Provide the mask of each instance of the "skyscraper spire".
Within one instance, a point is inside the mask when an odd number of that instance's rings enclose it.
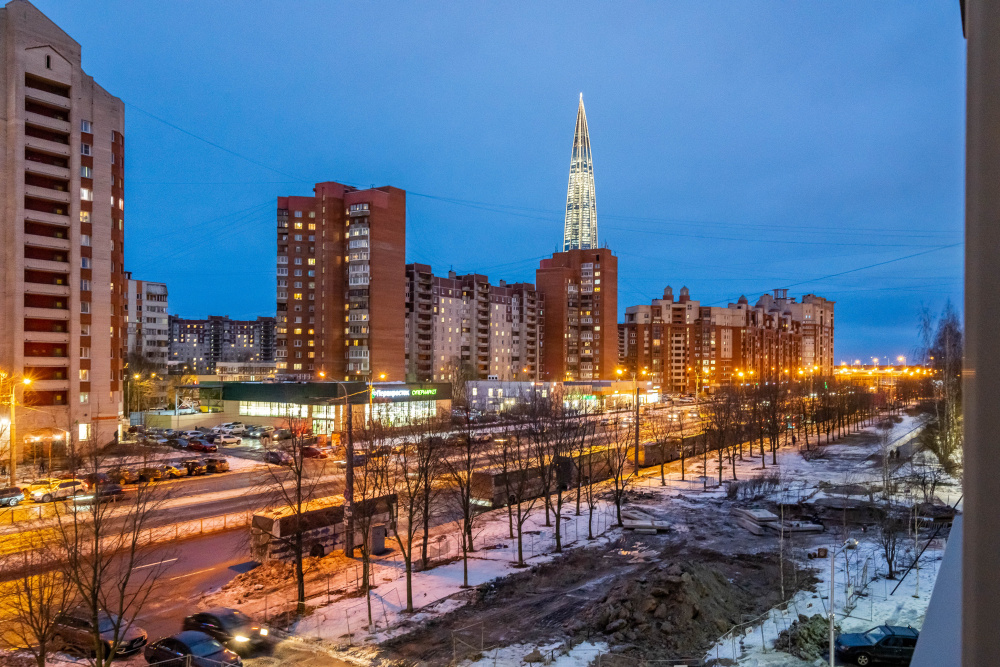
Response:
[[[596,200],[591,149],[585,110],[581,92],[578,110],[571,161],[568,189],[564,233],[564,251],[572,249],[588,249],[598,247],[597,230]]]

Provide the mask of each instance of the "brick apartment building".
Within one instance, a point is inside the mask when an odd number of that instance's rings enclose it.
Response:
[[[537,291],[544,299],[545,308],[541,354],[542,361],[541,380],[548,381],[615,379],[618,356],[617,311],[617,258],[606,248],[593,249],[572,249],[542,260],[536,272]]]
[[[540,374],[541,324],[543,317],[543,300],[531,283],[508,284],[502,280],[496,285],[491,284],[487,276],[475,274],[457,275],[452,271],[445,277],[433,275],[431,267],[423,264],[408,264],[406,268],[406,373],[409,381],[445,381],[461,370],[478,379],[493,377],[504,380],[539,380]]]
[[[186,319],[171,315],[169,319],[169,355],[168,372],[176,374],[212,375],[216,373],[218,364],[225,362],[270,363],[275,362],[276,342],[276,320],[270,317],[259,317],[254,320],[233,320],[226,316],[210,316],[205,319]]]
[[[13,0],[0,9],[0,89],[3,93],[3,130],[0,134],[3,197],[0,212],[0,369],[19,382],[22,375],[33,380],[23,399],[31,408],[18,411],[14,445],[23,454],[25,439],[58,453],[69,437],[79,440],[111,440],[120,423],[122,358],[125,345],[125,275],[123,270],[124,104],[102,88],[81,67],[81,46],[26,0]],[[6,457],[11,441],[6,433],[0,449]]]
[[[630,371],[646,369],[652,382],[667,392],[693,392],[751,378],[767,378],[793,374],[804,365],[803,350],[805,345],[803,315],[794,298],[787,297],[787,290],[775,290],[773,294],[765,294],[751,307],[745,296],[725,307],[701,306],[700,302],[691,300],[688,288],[682,288],[676,301],[671,288],[667,286],[662,299],[654,299],[651,304],[627,307],[624,322],[619,325],[619,343],[620,363]],[[832,303],[823,299],[823,326],[829,325],[829,353],[832,367]],[[813,317],[816,312],[805,312]]]
[[[168,317],[168,292],[166,284],[132,279],[131,272],[126,272],[127,288],[126,293],[125,316],[127,332],[127,353],[139,355],[152,364],[165,370],[169,359],[170,333]]]
[[[339,380],[372,378],[393,381],[405,378],[405,260],[406,192],[390,186],[363,190],[333,182],[316,183],[313,197],[279,197],[277,204],[277,371],[284,378],[306,380],[320,377]]]

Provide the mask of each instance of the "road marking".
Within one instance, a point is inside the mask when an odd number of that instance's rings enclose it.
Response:
[[[202,570],[171,578],[170,581],[174,581],[175,580],[192,576],[203,573],[212,571],[217,568],[208,568]]]
[[[171,559],[161,560],[160,562],[143,565],[132,568],[134,570],[142,569],[176,561],[179,558],[173,558]]]

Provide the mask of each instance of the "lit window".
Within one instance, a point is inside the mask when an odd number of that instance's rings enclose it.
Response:
[[[93,201],[93,190],[88,188],[81,188],[80,193],[81,200],[86,201]]]
[[[85,381],[83,382],[89,381],[89,369],[79,369],[79,377],[80,381]]]
[[[297,222],[295,223],[294,224],[294,228],[299,230],[303,229],[303,223],[301,222]],[[296,240],[301,240],[301,236],[297,236]]]
[[[309,258],[307,264],[311,266],[316,264],[316,262],[315,258]],[[298,260],[297,263],[300,263]]]
[[[293,293],[293,299],[296,300],[302,300],[302,293]]]
[[[92,168],[88,166],[81,166],[81,171],[80,175],[84,178],[92,178]]]

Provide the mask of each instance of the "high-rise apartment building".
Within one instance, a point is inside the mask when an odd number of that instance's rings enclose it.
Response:
[[[805,367],[818,367],[821,374],[827,376],[832,374],[834,367],[834,310],[835,302],[812,294],[805,294],[799,304],[793,298],[785,302],[795,318],[801,323],[802,335],[802,362]]]
[[[81,46],[26,0],[13,0],[0,9],[0,86],[3,109],[0,148],[3,196],[0,200],[0,285],[0,369],[16,378],[31,378],[23,401],[32,408],[17,411],[16,451],[22,451],[25,438],[56,447],[68,439],[109,441],[121,419],[121,383],[126,283],[123,269],[124,105],[81,69]]]
[[[452,271],[445,277],[434,276],[430,266],[422,264],[406,265],[406,360],[407,378],[412,381],[447,381],[461,373],[467,378],[513,380],[539,380],[540,331],[543,314],[543,300],[530,283],[507,284],[504,280],[493,286],[486,276],[475,274],[458,276]]]
[[[617,259],[608,248],[560,252],[542,261],[536,272],[537,291],[544,299],[544,314],[541,379],[547,381],[615,379],[618,353],[617,316]]]
[[[278,197],[277,209],[277,309],[278,327],[276,357],[279,374],[288,378],[371,379],[391,381],[404,379],[406,192],[389,186],[364,190],[333,182],[316,183],[313,197]]]
[[[165,370],[169,358],[170,334],[168,315],[168,292],[166,284],[133,279],[130,272],[126,272],[127,287],[126,294],[125,315],[127,334],[127,351],[129,355],[137,355],[160,368]]]
[[[565,218],[563,251],[598,248],[596,201],[593,162],[587,121],[581,92],[579,102],[571,160]]]
[[[225,362],[274,363],[276,350],[276,320],[270,317],[259,317],[254,320],[233,320],[226,316],[210,316],[206,319],[186,319],[171,315],[169,319],[169,355],[168,370],[172,373],[197,374],[215,374],[217,364]]]
[[[760,381],[794,374],[806,364],[803,356],[805,323],[794,297],[787,297],[787,290],[775,290],[773,294],[764,294],[752,307],[745,296],[725,307],[702,306],[700,302],[691,300],[688,288],[682,288],[676,301],[671,287],[666,287],[662,299],[654,299],[650,305],[631,306],[626,309],[625,322],[619,325],[620,363],[631,372],[646,369],[653,384],[669,392],[691,392],[740,381]],[[832,313],[829,336],[832,342]]]

